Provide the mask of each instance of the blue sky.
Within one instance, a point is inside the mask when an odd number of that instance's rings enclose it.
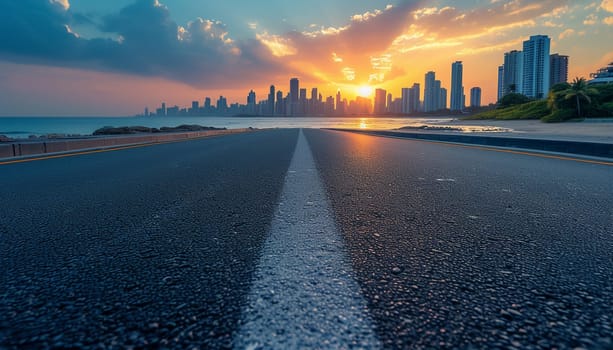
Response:
[[[315,0],[303,1],[273,0],[261,1],[227,0],[216,1],[206,0],[167,0],[162,2],[171,10],[172,17],[178,24],[184,24],[198,17],[221,21],[231,28],[232,36],[245,38],[254,36],[254,31],[249,27],[249,23],[257,23],[259,27],[269,31],[281,33],[292,30],[305,30],[312,24],[327,26],[340,26],[347,22],[351,15],[385,7],[386,5],[395,3],[395,1],[383,0],[352,0],[346,1]],[[105,0],[101,1],[83,0],[70,0],[72,10],[96,16],[101,16],[111,14],[133,2],[132,0]]]

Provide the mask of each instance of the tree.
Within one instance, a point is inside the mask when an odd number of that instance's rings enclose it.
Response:
[[[570,101],[574,100],[576,107],[577,112],[577,116],[580,118],[582,114],[581,105],[581,101],[585,101],[589,105],[592,100],[590,96],[598,94],[598,92],[596,89],[588,87],[587,83],[585,79],[576,77],[571,84],[569,88],[563,91],[563,95],[565,100]]]
[[[513,106],[518,105],[524,104],[533,101],[530,98],[522,94],[514,93],[510,93],[505,95],[498,101],[499,108],[505,108]]]

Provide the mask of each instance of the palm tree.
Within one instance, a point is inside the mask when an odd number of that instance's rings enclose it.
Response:
[[[582,100],[589,104],[591,103],[591,99],[590,95],[595,95],[599,92],[593,88],[589,88],[585,79],[576,77],[571,84],[570,88],[566,89],[563,93],[565,100],[569,100],[574,99],[576,104],[577,112],[577,116],[581,118],[581,102]]]

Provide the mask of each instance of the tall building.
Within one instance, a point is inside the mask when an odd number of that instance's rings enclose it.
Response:
[[[386,111],[388,112],[392,112],[393,98],[392,94],[390,93],[388,93],[387,96],[386,107]]]
[[[387,91],[383,89],[378,88],[375,92],[375,101],[374,114],[384,114],[386,111],[386,105]]]
[[[228,108],[227,101],[226,97],[220,96],[218,100],[216,105],[217,107],[217,112],[222,113],[226,113]]]
[[[296,115],[298,110],[299,102],[299,79],[297,78],[292,78],[290,81],[290,91],[289,95],[290,95],[289,103],[290,109],[288,114],[292,115]]]
[[[481,107],[481,97],[482,91],[480,87],[472,87],[470,91],[470,107],[473,108],[477,108]]]
[[[568,69],[569,57],[564,55],[560,55],[556,53],[550,56],[550,87],[556,84],[561,83],[568,83]]]
[[[247,108],[246,112],[249,114],[255,114],[256,110],[256,95],[254,91],[252,90],[250,90],[250,91],[247,98]]]
[[[436,82],[439,88],[439,93],[438,106],[437,110],[442,110],[447,109],[447,103],[446,105],[447,99],[447,89],[445,88],[440,87],[441,83],[438,79]]]
[[[267,113],[266,114],[270,115],[274,115],[275,113],[275,96],[276,98],[275,90],[275,86],[271,84],[268,97],[267,109]]]
[[[499,101],[504,95],[504,65],[502,65],[498,67],[498,71],[497,98]]]
[[[210,97],[206,97],[204,103],[204,107],[205,113],[210,113],[212,112],[211,99]]]
[[[523,42],[523,76],[522,78],[523,94],[531,98],[542,99],[547,97],[550,86],[550,38],[544,35],[531,36],[529,40]]]
[[[435,72],[431,71],[426,73],[425,77],[424,98],[424,112],[432,112],[437,110],[439,105],[438,101],[440,93],[435,85],[436,80],[435,77]],[[440,81],[439,83],[439,90],[440,88]]]
[[[201,112],[200,111],[199,101],[192,101],[192,105],[188,112],[189,112],[190,115],[197,115]]]
[[[318,89],[316,88],[312,88],[311,93],[311,97],[309,103],[309,113],[316,114],[320,114],[319,108],[318,93]]]
[[[450,110],[453,111],[460,111],[464,108],[463,101],[463,66],[461,61],[457,61],[452,64],[451,87]]]
[[[329,115],[330,115],[334,114],[335,108],[335,102],[334,97],[330,96],[326,98],[326,99],[324,107],[324,114]]]
[[[283,96],[283,94],[281,90],[278,90],[276,94],[276,103],[275,114],[278,115],[284,115],[286,114],[285,107],[285,102]]]
[[[503,96],[510,93],[523,93],[523,52],[521,51],[514,50],[504,54],[504,75]]]
[[[412,113],[419,112],[421,108],[420,109],[421,93],[420,84],[418,83],[414,83],[410,91],[409,92],[409,101],[410,105],[409,109],[409,113]]]
[[[402,99],[401,105],[402,105],[401,109],[401,113],[405,114],[409,114],[410,106],[410,94],[411,88],[402,88],[401,91],[401,101]]]

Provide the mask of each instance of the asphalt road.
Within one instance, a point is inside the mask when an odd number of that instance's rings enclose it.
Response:
[[[243,347],[486,348],[613,348],[613,166],[431,143],[318,130],[275,130],[118,151],[0,166],[0,348],[91,347]]]

